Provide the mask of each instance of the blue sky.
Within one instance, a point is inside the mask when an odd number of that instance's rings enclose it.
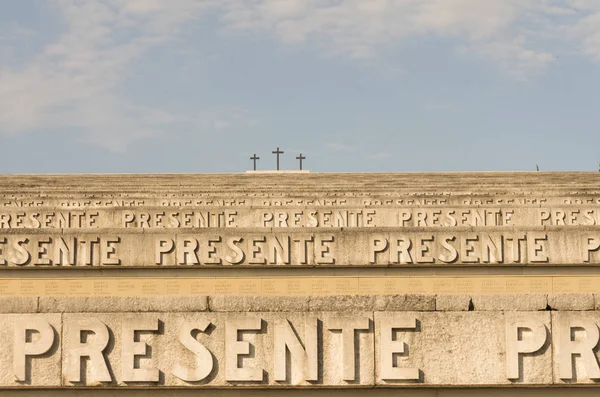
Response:
[[[239,172],[251,168],[250,155],[259,154],[259,169],[275,168],[274,148],[283,148],[282,169],[297,169],[297,153],[306,154],[305,167],[314,171],[486,171],[534,170],[538,163],[541,170],[597,170],[600,159],[600,0],[58,0],[7,0],[0,3],[0,173],[157,172]]]

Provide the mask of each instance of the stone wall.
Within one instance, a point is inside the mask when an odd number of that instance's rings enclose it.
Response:
[[[291,395],[358,395],[367,391],[374,396],[513,396],[560,395],[576,386],[578,395],[592,395],[599,379],[600,299],[600,173],[477,173],[469,174],[341,174],[0,176],[0,341],[0,394],[137,395],[152,393],[186,395],[196,389],[213,396]]]
[[[0,339],[16,348],[0,352],[0,386],[15,387],[15,376],[23,387],[74,387],[91,386],[116,387],[243,387],[256,388],[384,387],[557,386],[593,383],[600,377],[595,351],[599,341],[600,312],[591,293],[562,295],[490,295],[486,296],[440,295],[405,295],[298,297],[74,298],[35,298],[5,301],[0,318]],[[26,328],[38,335],[32,339],[25,337]]]

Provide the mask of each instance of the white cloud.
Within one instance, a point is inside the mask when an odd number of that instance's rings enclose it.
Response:
[[[558,51],[575,43],[581,47],[581,51],[600,62],[600,1],[596,0],[345,0],[241,0],[230,1],[223,20],[228,28],[239,31],[267,32],[287,44],[309,43],[328,56],[339,56],[370,62],[374,59],[383,63],[386,53],[401,46],[405,41],[418,37],[436,36],[455,40],[458,55],[475,56],[490,62],[500,70],[518,79],[528,79],[551,65]]]
[[[13,22],[9,22],[4,26],[0,26],[0,42],[9,42],[24,38],[30,37],[35,33],[31,30],[18,25]]]
[[[80,130],[79,138],[114,151],[123,151],[132,142],[159,134],[166,129],[183,123],[205,129],[222,129],[235,124],[254,124],[255,120],[238,107],[209,108],[190,114],[179,114],[139,104],[129,98],[124,90],[124,83],[134,71],[133,65],[151,49],[179,38],[187,23],[205,17],[210,11],[224,31],[271,35],[286,45],[305,45],[318,51],[325,56],[346,58],[374,66],[379,76],[393,77],[406,72],[401,64],[390,66],[388,74],[383,72],[387,54],[402,51],[402,45],[412,39],[435,36],[454,46],[458,55],[486,60],[503,72],[520,80],[529,79],[550,66],[558,55],[578,53],[600,63],[600,0],[179,0],[172,2],[161,0],[52,0],[65,25],[64,33],[45,46],[39,54],[25,62],[19,59],[19,69],[5,61],[0,67],[0,134],[17,134],[34,130]],[[8,59],[21,41],[45,32],[32,32],[13,24],[0,27],[0,55]],[[327,148],[337,151],[352,151],[356,149],[339,143],[327,143]]]
[[[325,143],[325,146],[330,149],[334,151],[341,152],[351,152],[356,150],[355,148],[344,144],[333,142],[327,142],[329,143]]]
[[[217,109],[213,115],[210,108],[193,115],[173,114],[160,109],[139,105],[129,99],[122,90],[122,84],[132,72],[132,64],[153,47],[171,41],[187,21],[200,15],[215,4],[207,1],[178,0],[177,5],[159,0],[110,0],[103,2],[92,0],[58,0],[54,2],[67,28],[58,39],[44,47],[42,52],[19,71],[0,67],[0,126],[4,134],[15,134],[32,130],[58,130],[73,129],[81,132],[78,138],[113,151],[124,151],[131,142],[158,134],[167,127],[183,123],[219,129],[244,120],[239,109]]]
[[[387,159],[392,157],[392,154],[387,152],[380,152],[367,156],[368,159],[375,160],[382,160]]]

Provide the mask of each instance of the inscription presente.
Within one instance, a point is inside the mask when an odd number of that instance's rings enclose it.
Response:
[[[429,232],[403,232],[388,228],[365,228],[334,230],[328,233],[318,228],[306,228],[298,232],[279,233],[277,228],[271,228],[268,233],[259,233],[237,228],[217,229],[212,228],[192,233],[166,233],[146,228],[142,234],[133,230],[111,229],[111,234],[77,233],[38,233],[0,235],[0,266],[110,266],[132,267],[149,266],[225,266],[229,265],[252,266],[278,265],[289,266],[373,266],[522,265],[600,265],[600,234],[583,232],[546,231],[524,232],[511,231],[490,233],[471,231],[457,233],[437,231]]]
[[[6,347],[0,354],[0,386],[35,385],[92,386],[144,386],[155,385],[196,387],[215,386],[346,386],[423,384],[436,385],[483,385],[584,383],[600,379],[597,345],[600,341],[597,315],[572,312],[506,312],[468,313],[378,312],[224,313],[191,312],[187,313],[84,313],[1,315],[0,332]]]

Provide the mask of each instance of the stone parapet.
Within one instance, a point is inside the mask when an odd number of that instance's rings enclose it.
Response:
[[[0,176],[0,371],[0,394],[26,392],[142,395],[158,391],[166,395],[186,395],[189,391],[222,397],[286,394],[336,397],[357,395],[443,397],[486,395],[496,397],[504,393],[553,396],[569,386],[579,386],[578,395],[588,395],[600,379],[600,173],[529,173],[359,174],[280,173],[238,175],[134,175]]]

